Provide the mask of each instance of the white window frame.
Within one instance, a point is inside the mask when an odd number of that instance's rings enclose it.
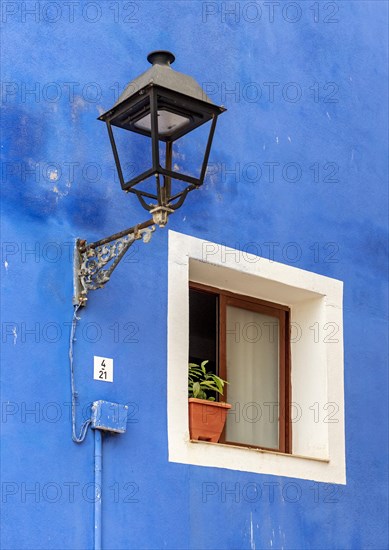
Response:
[[[168,270],[168,400],[167,404],[169,461],[200,466],[220,468],[342,484],[346,483],[343,362],[343,285],[342,281],[320,275],[180,233],[169,231]],[[189,281],[205,284],[210,286],[288,306],[291,311],[292,339],[291,347],[292,413],[292,454],[190,440],[188,424],[187,370],[189,342]]]

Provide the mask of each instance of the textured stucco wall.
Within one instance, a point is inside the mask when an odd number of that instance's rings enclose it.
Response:
[[[176,68],[197,78],[213,100],[229,108],[219,122],[205,185],[171,219],[168,226],[177,231],[265,256],[272,247],[275,260],[344,280],[345,375],[347,486],[329,486],[310,482],[167,463],[166,405],[167,230],[157,230],[148,246],[139,245],[118,269],[104,291],[94,292],[81,318],[75,353],[80,407],[95,399],[133,403],[127,434],[106,439],[104,447],[104,548],[386,548],[387,419],[386,322],[386,125],[387,5],[383,2],[202,2],[198,1],[48,2],[2,2],[3,157],[2,360],[2,546],[7,549],[79,549],[92,547],[93,437],[78,447],[71,441],[69,414],[68,331],[72,313],[72,242],[78,235],[91,241],[147,218],[135,198],[120,192],[106,130],[95,118],[112,104],[126,83],[147,68],[146,54],[153,49],[171,49],[176,55]],[[92,380],[93,355],[114,357],[115,383],[106,385]],[[288,485],[296,482],[301,493],[296,503]],[[205,495],[203,487],[214,487],[215,495]]]

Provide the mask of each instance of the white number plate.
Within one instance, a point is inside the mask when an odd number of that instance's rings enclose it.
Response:
[[[113,359],[104,357],[94,356],[94,379],[107,382],[113,382]]]

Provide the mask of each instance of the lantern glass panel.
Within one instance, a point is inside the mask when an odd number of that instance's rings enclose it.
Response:
[[[172,169],[179,174],[186,174],[199,179],[203,162],[211,126],[211,122],[208,122],[196,128],[189,133],[181,137],[177,140],[173,142]]]
[[[130,181],[152,167],[152,157],[151,140],[146,136],[139,133],[131,133],[121,128],[113,127],[113,133],[118,153],[120,164],[125,182]]]

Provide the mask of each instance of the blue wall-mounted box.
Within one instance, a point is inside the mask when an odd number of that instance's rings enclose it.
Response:
[[[93,402],[92,408],[92,428],[119,433],[124,433],[126,430],[128,407],[129,406],[100,400]]]

